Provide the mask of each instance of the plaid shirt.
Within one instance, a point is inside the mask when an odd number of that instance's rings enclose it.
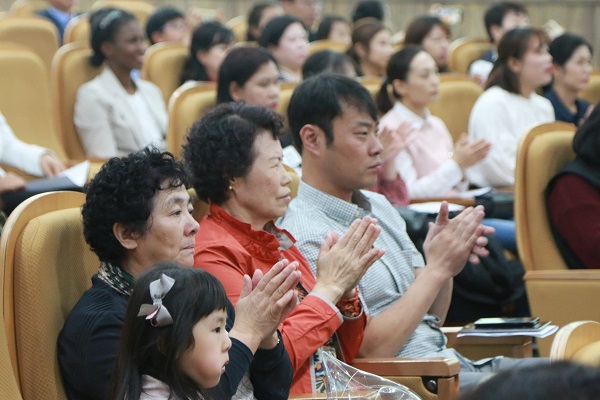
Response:
[[[286,215],[278,221],[278,225],[292,233],[297,240],[296,245],[310,264],[312,271],[316,274],[316,262],[321,244],[326,234],[336,230],[341,236],[355,219],[370,216],[376,218],[382,230],[374,245],[386,251],[382,258],[375,262],[361,280],[359,286],[363,302],[372,316],[376,316],[400,298],[415,280],[413,268],[420,268],[425,265],[424,260],[407,235],[404,222],[394,207],[381,195],[367,191],[356,191],[350,203],[322,192],[301,181],[299,187],[297,196],[291,203]],[[439,320],[436,316],[425,314],[422,321],[397,355],[399,357],[428,357],[440,356],[445,349],[446,337],[435,324]]]

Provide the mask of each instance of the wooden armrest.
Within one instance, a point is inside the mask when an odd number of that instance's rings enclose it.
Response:
[[[380,376],[433,376],[444,377],[458,375],[460,368],[458,360],[453,358],[445,358],[441,357],[438,358],[358,358],[353,361],[352,366],[358,369]]]
[[[596,280],[600,281],[600,270],[538,270],[526,272],[524,279],[527,281],[544,280],[562,280],[585,281],[592,281]]]
[[[428,198],[411,199],[411,203],[439,202],[446,201],[450,203],[466,206],[464,207],[475,206],[475,197],[465,197],[467,198],[459,197],[426,197]]]

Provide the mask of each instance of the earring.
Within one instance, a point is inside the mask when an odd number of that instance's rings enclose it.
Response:
[[[234,188],[230,185],[228,188],[229,191],[232,191],[233,189]]]

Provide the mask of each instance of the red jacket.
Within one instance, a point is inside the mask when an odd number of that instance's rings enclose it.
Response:
[[[285,230],[277,229],[278,232],[291,240],[291,247],[281,251],[279,240],[272,234],[263,230],[255,230],[248,224],[238,220],[218,206],[213,204],[210,209],[210,214],[202,219],[196,239],[194,265],[215,275],[224,286],[230,300],[236,305],[242,288],[244,274],[251,276],[257,268],[265,273],[281,258],[299,262],[299,269],[302,273],[301,284],[309,293],[315,285],[315,278],[306,260],[294,245],[295,239]],[[337,333],[346,363],[352,361],[356,355],[362,342],[366,323],[366,316],[353,320],[342,321],[340,314],[321,298],[309,295],[290,314],[279,327],[281,332],[294,369],[294,377],[291,389],[291,394],[312,393],[310,356],[335,333]]]

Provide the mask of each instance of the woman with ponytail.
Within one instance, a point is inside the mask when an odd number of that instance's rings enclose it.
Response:
[[[144,33],[140,25],[133,15],[123,10],[114,8],[107,8],[96,11],[90,18],[92,55],[89,63],[96,67],[104,66],[103,72],[91,81],[81,86],[78,91],[74,111],[74,123],[86,155],[93,158],[107,158],[125,155],[140,150],[151,144],[163,150],[165,145],[164,139],[167,123],[167,112],[161,92],[153,83],[132,77],[132,71],[141,69],[147,44]]]

